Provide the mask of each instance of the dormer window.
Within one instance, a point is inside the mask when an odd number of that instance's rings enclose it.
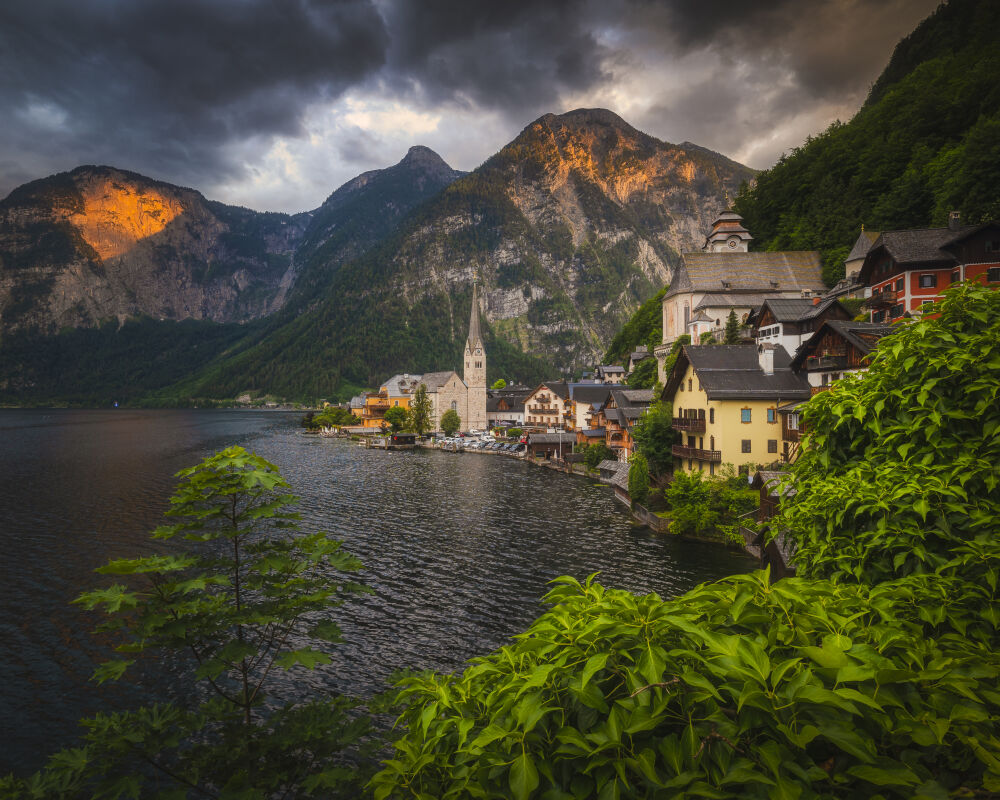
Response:
[[[770,286],[775,289],[779,287],[779,282],[775,280],[771,280],[770,282]]]
[[[730,289],[731,287],[731,283],[730,281],[722,280],[721,282],[723,289]]]

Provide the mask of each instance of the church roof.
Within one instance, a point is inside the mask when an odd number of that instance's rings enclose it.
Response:
[[[722,253],[706,252],[684,253],[673,281],[665,296],[670,297],[683,292],[748,293],[762,293],[769,295],[778,292],[809,290],[818,292],[826,290],[821,275],[821,261],[818,251],[785,251],[781,252],[750,252]]]
[[[480,316],[477,286],[474,282],[473,288],[468,339],[468,343],[471,349],[477,345],[482,346],[483,343],[480,326]]]
[[[427,392],[434,392],[438,391],[453,377],[459,377],[455,371],[451,370],[424,374],[420,380],[427,388]]]

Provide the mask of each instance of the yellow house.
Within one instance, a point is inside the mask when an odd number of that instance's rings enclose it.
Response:
[[[745,345],[683,346],[663,389],[662,399],[670,401],[673,407],[673,428],[681,433],[682,441],[672,447],[675,470],[708,472],[711,476],[723,463],[741,467],[746,464],[764,465],[779,461],[784,450],[779,406],[811,397],[807,379],[789,370],[790,358],[784,349],[765,344],[760,346]]]
[[[410,406],[410,400],[421,379],[420,375],[403,374],[394,376],[381,385],[379,391],[366,394],[361,416],[363,427],[379,429],[383,427],[385,414],[391,407],[398,407],[408,410]]]

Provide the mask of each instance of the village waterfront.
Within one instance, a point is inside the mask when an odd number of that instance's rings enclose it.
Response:
[[[0,410],[0,529],[6,564],[0,590],[3,683],[0,692],[0,715],[8,722],[0,769],[25,774],[40,767],[48,753],[75,742],[78,718],[99,710],[173,698],[186,685],[170,662],[143,665],[128,684],[97,686],[88,679],[97,663],[108,658],[107,643],[90,634],[98,619],[69,602],[81,592],[106,582],[92,571],[110,558],[135,556],[153,549],[148,533],[161,521],[178,471],[229,445],[238,444],[274,462],[299,496],[304,530],[328,530],[365,563],[362,579],[376,590],[337,611],[347,643],[332,649],[333,664],[294,677],[305,693],[326,689],[368,696],[384,687],[392,672],[400,668],[456,670],[468,659],[495,649],[541,613],[540,600],[552,578],[566,573],[580,578],[599,570],[603,584],[671,598],[704,581],[754,569],[755,562],[743,554],[705,543],[675,539],[634,525],[610,489],[590,479],[537,468],[512,458],[486,458],[428,450],[401,452],[367,450],[350,441],[303,435],[299,413],[236,411],[102,411]]]

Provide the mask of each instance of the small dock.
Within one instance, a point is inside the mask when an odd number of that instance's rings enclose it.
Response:
[[[381,436],[366,438],[364,441],[364,446],[369,449],[400,450],[411,450],[416,448],[416,435],[411,433],[399,433],[386,436]]]

